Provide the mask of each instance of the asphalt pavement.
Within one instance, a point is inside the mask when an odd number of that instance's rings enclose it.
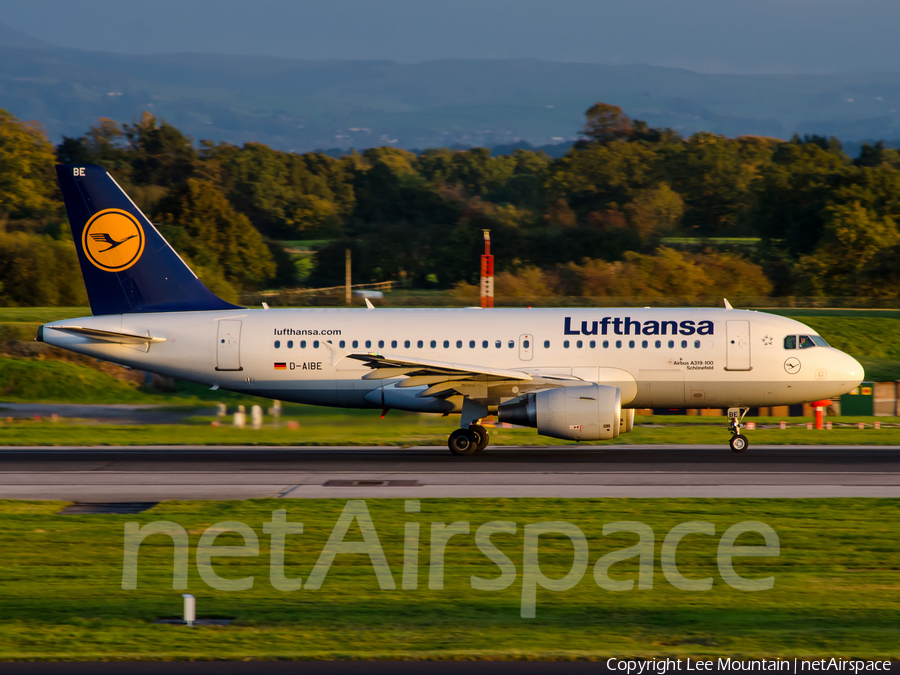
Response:
[[[171,499],[322,498],[535,497],[597,498],[602,497],[769,497],[800,498],[845,497],[900,497],[900,446],[756,446],[739,455],[724,446],[673,445],[669,446],[577,446],[536,448],[498,447],[467,457],[454,457],[443,447],[402,448],[390,447],[308,447],[296,448],[181,446],[138,447],[8,448],[0,450],[0,498],[45,499],[91,502],[157,501]]]

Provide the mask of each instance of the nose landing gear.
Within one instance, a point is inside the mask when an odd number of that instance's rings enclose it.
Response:
[[[742,420],[749,410],[748,406],[738,408],[729,408],[727,412],[729,420],[729,430],[732,434],[729,444],[733,452],[738,453],[744,452],[749,446],[749,442],[746,436],[743,435],[739,432],[744,425]]]

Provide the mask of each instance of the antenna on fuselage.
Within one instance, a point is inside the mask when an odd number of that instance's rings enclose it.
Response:
[[[728,298],[723,298],[724,304],[725,309],[730,310],[734,309],[733,308],[733,307],[727,299]]]

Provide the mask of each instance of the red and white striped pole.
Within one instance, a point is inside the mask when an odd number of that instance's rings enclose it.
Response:
[[[492,308],[494,305],[494,258],[490,251],[490,230],[484,230],[485,253],[481,257],[481,308]]]

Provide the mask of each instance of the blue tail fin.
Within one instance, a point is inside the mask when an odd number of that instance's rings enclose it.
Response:
[[[63,195],[92,311],[96,315],[144,312],[162,312],[233,309],[238,307],[219,299],[196,276],[122,189],[102,167],[91,165],[83,166],[57,165],[57,175]]]

